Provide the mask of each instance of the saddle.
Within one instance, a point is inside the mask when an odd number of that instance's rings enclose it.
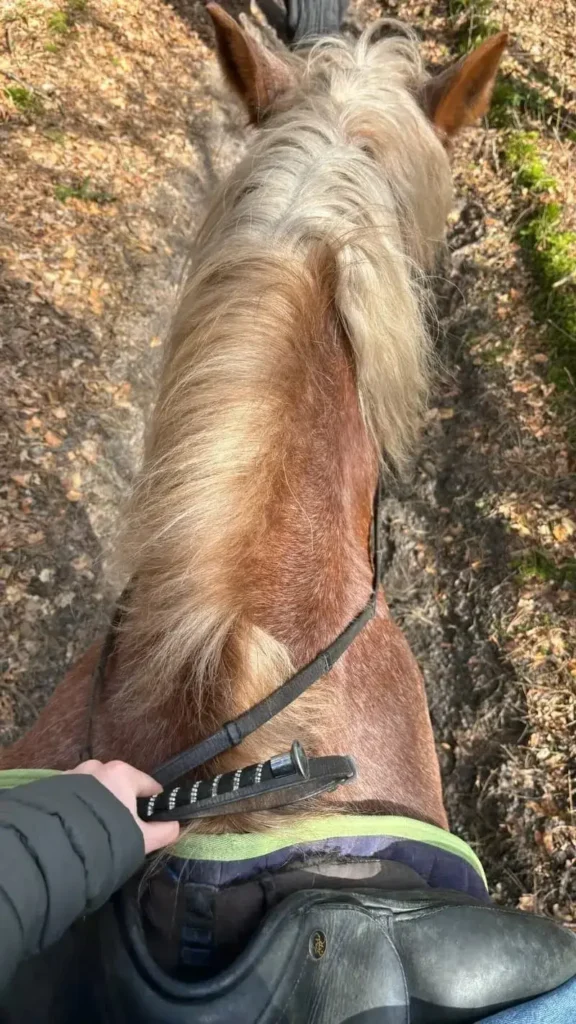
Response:
[[[479,1021],[494,1012],[549,991],[576,975],[576,936],[547,919],[520,912],[498,909],[459,893],[435,890],[383,892],[366,890],[357,893],[309,890],[288,896],[266,919],[246,949],[230,967],[208,981],[189,983],[175,980],[160,970],[147,951],[137,902],[126,892],[101,915],[100,945],[103,974],[95,994],[104,1024],[228,1024],[281,1024],[461,1024]]]
[[[268,915],[246,948],[230,966],[208,981],[188,983],[164,972],[148,952],[136,890],[127,888],[91,919],[80,924],[56,946],[20,969],[0,1019],[6,1024],[138,1024],[340,1024],[472,1024],[499,1010],[552,990],[576,975],[576,936],[550,920],[519,912],[499,909],[460,893],[439,890],[357,891],[308,890],[291,894]]]

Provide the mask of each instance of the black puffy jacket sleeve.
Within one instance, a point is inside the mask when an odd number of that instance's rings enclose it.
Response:
[[[21,961],[53,944],[77,918],[98,908],[135,872],[144,860],[143,835],[128,810],[100,783],[91,776],[64,774],[0,792],[0,989],[4,989]]]

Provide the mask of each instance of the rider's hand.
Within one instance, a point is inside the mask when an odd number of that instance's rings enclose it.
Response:
[[[69,773],[92,775],[114,795],[129,811],[142,831],[146,854],[153,852],[175,842],[179,835],[179,822],[144,823],[138,816],[136,803],[137,797],[148,797],[158,794],[162,788],[158,782],[144,773],[121,761],[116,760],[105,763],[95,760],[88,760],[78,766]]]

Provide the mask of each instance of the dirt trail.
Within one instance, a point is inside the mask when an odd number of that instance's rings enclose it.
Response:
[[[18,92],[1,93],[0,152],[6,201],[0,220],[2,380],[6,482],[0,494],[0,524],[4,532],[2,646],[5,669],[0,690],[1,739],[7,743],[29,724],[66,668],[107,617],[109,583],[106,556],[118,509],[138,461],[144,417],[153,393],[154,371],[185,257],[205,196],[237,157],[243,144],[242,119],[217,96],[205,19],[197,3],[124,0],[121,8],[101,0],[11,0],[0,69]],[[533,316],[533,284],[520,258],[516,231],[522,197],[501,158],[507,131],[493,126],[466,135],[456,159],[458,207],[449,232],[452,257],[437,280],[440,306],[438,345],[443,365],[414,475],[385,495],[386,591],[425,672],[452,826],[479,849],[496,897],[506,903],[543,910],[575,925],[576,837],[571,781],[576,759],[576,661],[574,655],[574,471],[566,406],[556,403],[546,327]],[[418,26],[431,59],[444,60],[462,26],[449,12],[469,5],[392,0],[384,8]],[[561,197],[569,196],[570,155],[565,137],[546,135]],[[566,32],[550,53],[539,49],[528,18],[523,61],[536,50],[560,82]],[[562,85],[562,109],[571,118],[572,93]]]
[[[243,143],[241,115],[221,97],[205,18],[193,4],[177,13],[166,3],[130,0],[120,7],[96,0],[54,3],[31,0],[2,7],[1,18],[7,46],[0,59],[5,90],[0,89],[0,162],[2,166],[2,210],[0,221],[1,370],[3,481],[0,498],[3,675],[0,690],[1,739],[8,743],[31,721],[67,666],[103,625],[109,602],[109,570],[106,560],[119,508],[139,459],[144,418],[154,390],[154,375],[191,237],[208,195],[237,159]]]

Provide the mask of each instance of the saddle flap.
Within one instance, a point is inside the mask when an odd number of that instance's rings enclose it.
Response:
[[[348,893],[310,890],[289,896],[267,916],[253,940],[231,966],[210,980],[192,983],[176,980],[158,967],[147,950],[137,903],[124,892],[114,906],[100,912],[100,947],[105,975],[96,986],[95,998],[107,998],[107,1024],[123,1024],[135,1020],[148,1024],[228,1024],[239,1019],[245,1024],[407,1024],[471,1024],[504,1007],[543,994],[576,975],[576,936],[547,919],[486,906],[460,894],[435,890],[383,894],[379,892]]]
[[[276,1024],[280,1021],[319,1024],[356,1020],[357,1013],[370,1013],[369,1020],[384,1024],[409,1024],[409,1004],[403,968],[390,937],[386,920],[380,920],[353,897],[343,899],[331,893],[303,893],[288,898],[268,916],[255,939],[231,967],[209,981],[189,984],[171,978],[157,967],[146,950],[136,907],[125,902],[121,909],[131,948],[122,941],[122,930],[109,907],[101,913],[101,944],[105,974],[97,991],[106,993],[110,1024],[124,1024],[135,1019],[150,1024],[225,1024],[235,1021]]]
[[[568,930],[548,919],[525,913],[479,905],[460,905],[405,912],[394,916],[394,941],[403,963],[412,1003],[412,1021],[416,1024],[430,1024],[439,1020],[464,1022],[482,1019],[506,1006],[527,1000],[558,987],[576,974],[576,937]],[[444,1016],[438,1017],[438,1007],[444,1008]]]

